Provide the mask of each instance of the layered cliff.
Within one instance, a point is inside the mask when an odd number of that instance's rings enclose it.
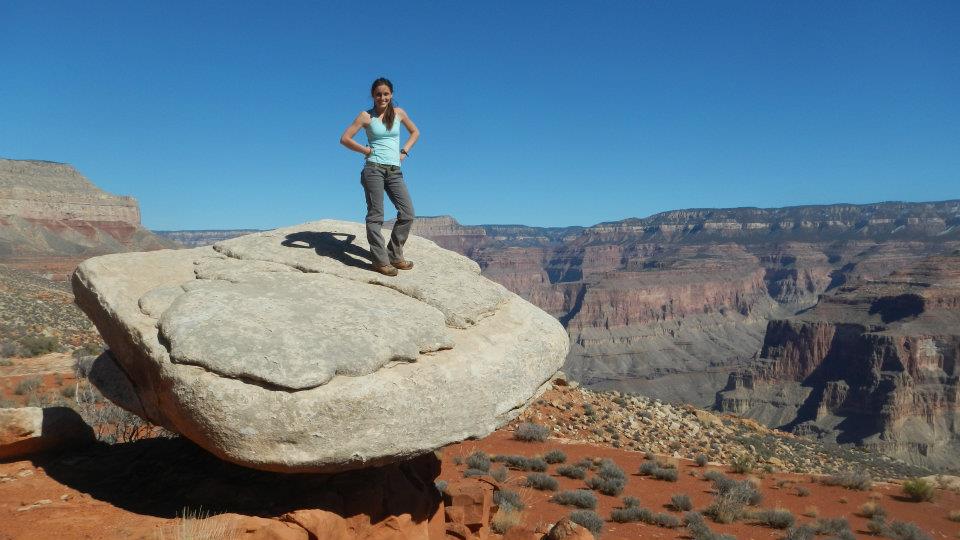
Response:
[[[131,197],[112,195],[98,188],[70,165],[43,161],[31,161],[0,159],[0,257],[4,262],[47,257],[81,257],[119,251],[158,249],[170,245],[141,227],[139,207],[136,200]]]
[[[841,443],[857,443],[910,462],[935,467],[954,467],[960,450],[960,316],[960,251],[949,255],[929,257],[880,279],[860,279],[842,286],[811,309],[789,319],[769,321],[758,359],[748,368],[731,375],[726,388],[717,394],[718,409],[749,416],[771,425]]]

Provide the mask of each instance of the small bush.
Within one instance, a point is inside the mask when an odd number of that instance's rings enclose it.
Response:
[[[595,509],[597,505],[597,500],[594,494],[588,490],[579,489],[573,490],[563,491],[554,495],[550,500],[556,503],[567,506],[572,506],[584,509]]]
[[[20,342],[24,356],[34,357],[58,351],[60,348],[59,340],[55,337],[49,336],[29,336],[21,339]]]
[[[816,532],[816,534],[823,535],[840,536],[850,532],[849,522],[844,518],[821,518],[812,523],[812,526]]]
[[[935,486],[930,482],[922,478],[917,478],[905,481],[902,486],[902,490],[906,497],[911,500],[917,502],[934,500],[935,492]]]
[[[693,504],[689,496],[685,494],[674,494],[671,498],[671,505],[675,510],[680,511],[689,511],[693,509]]]
[[[447,489],[448,485],[448,482],[444,480],[439,480],[435,481],[435,486],[437,490],[441,493],[445,493]]]
[[[616,478],[607,478],[600,476],[595,476],[585,481],[588,487],[605,495],[616,496],[623,492],[626,482],[624,479]]]
[[[832,475],[824,478],[820,481],[825,485],[836,486],[841,486],[850,489],[864,491],[869,491],[872,487],[873,483],[870,475],[864,472],[856,471],[848,471],[848,472]]]
[[[727,477],[719,471],[715,470],[709,470],[703,474],[703,478],[708,481],[715,482],[719,479]]]
[[[477,450],[468,456],[465,462],[469,468],[476,469],[484,472],[489,471],[491,464],[490,457],[484,452]]]
[[[805,524],[788,530],[783,540],[813,540],[816,538],[817,532],[814,527]]]
[[[550,431],[547,426],[526,422],[519,425],[513,435],[514,439],[527,442],[542,442],[548,439]]]
[[[543,458],[548,464],[554,464],[563,463],[566,461],[567,457],[565,453],[559,450],[552,450],[544,455]]]
[[[15,386],[14,393],[17,395],[29,395],[35,393],[41,385],[41,379],[38,377],[28,377],[20,380],[20,382]]]
[[[74,398],[76,394],[76,386],[66,386],[60,389],[60,394],[64,397],[70,399]]]
[[[527,471],[546,472],[548,465],[542,458],[530,458],[518,455],[507,455],[505,456],[496,456],[491,459],[496,462],[501,462],[510,468],[522,471]]]
[[[647,508],[643,508],[639,506],[629,506],[622,508],[614,509],[611,513],[611,520],[620,523],[640,522],[649,523],[653,521],[655,514]]]
[[[647,476],[652,475],[653,471],[659,468],[655,461],[646,461],[641,464],[638,472],[640,475]]]
[[[717,533],[711,530],[700,513],[696,512],[687,512],[684,516],[684,522],[693,540],[736,540],[733,536]]]
[[[4,367],[8,367],[13,365],[13,361],[6,358],[0,358],[0,366]]]
[[[592,511],[588,510],[579,510],[571,513],[569,517],[571,521],[585,528],[595,535],[599,535],[602,530],[604,524],[604,520],[599,515]]]
[[[471,468],[467,468],[463,474],[464,478],[470,478],[486,476],[488,474],[487,471]]]
[[[490,471],[490,476],[496,481],[501,483],[506,481],[508,476],[507,470],[504,466],[492,467]]]
[[[892,540],[931,540],[929,536],[925,533],[915,524],[906,522],[894,521],[886,527],[885,534]]]
[[[517,492],[510,490],[501,489],[494,492],[493,501],[500,508],[508,507],[520,511],[524,510],[526,506]]]
[[[526,476],[526,486],[539,490],[546,491],[553,491],[557,490],[558,486],[557,480],[544,473],[534,473]]]
[[[817,506],[811,506],[806,507],[801,514],[807,517],[815,518],[819,516],[819,510]]]
[[[511,528],[520,524],[522,520],[522,513],[518,510],[509,506],[498,508],[490,523],[492,531],[498,534],[504,534]]]
[[[678,472],[676,469],[662,468],[658,468],[652,473],[652,477],[659,480],[674,482],[678,481]]]
[[[623,504],[625,508],[639,507],[641,503],[640,499],[634,496],[628,496],[623,498]]]
[[[805,497],[810,495],[810,490],[804,486],[796,486],[795,491],[797,496],[800,497]]]
[[[948,515],[948,520],[956,522],[960,522],[960,510],[953,510],[955,511],[950,511]]]
[[[664,513],[659,513],[654,516],[654,524],[661,527],[668,528],[675,528],[679,527],[681,523],[680,519],[670,514]]]
[[[786,529],[793,526],[795,522],[795,518],[790,511],[782,508],[766,509],[756,512],[755,520],[759,523],[772,528],[779,529]]]
[[[583,467],[567,465],[556,468],[556,472],[562,476],[569,478],[576,479],[584,479],[586,476],[586,471]]]
[[[731,523],[744,517],[747,506],[759,504],[762,496],[753,484],[747,480],[739,481],[724,477],[714,481],[714,488],[717,493],[712,503],[703,512],[719,523]]]
[[[755,459],[747,454],[741,454],[734,457],[731,463],[731,467],[734,472],[744,474],[752,472],[756,465]]]
[[[592,458],[583,458],[576,463],[575,466],[585,469],[591,469],[594,467]]]
[[[601,461],[597,474],[602,477],[609,478],[626,479],[626,474],[613,460],[605,459]]]
[[[885,518],[881,516],[875,516],[870,519],[867,524],[867,531],[872,535],[877,536],[881,536],[885,534],[887,528]]]
[[[695,462],[697,466],[702,467],[706,466],[708,462],[708,459],[706,455],[702,454],[698,454],[695,459]]]
[[[875,516],[886,517],[886,512],[884,508],[874,501],[868,501],[859,507],[858,515],[868,518],[872,518]]]

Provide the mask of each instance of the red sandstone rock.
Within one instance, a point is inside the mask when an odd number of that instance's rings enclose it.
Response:
[[[94,441],[93,431],[74,410],[65,407],[25,407],[21,408],[0,408],[0,459],[10,459],[56,449],[87,444]]]
[[[490,485],[478,482],[465,482],[447,486],[450,508],[447,514],[458,517],[462,514],[462,523],[474,530],[489,524],[492,502],[492,493],[493,489]]]
[[[544,540],[594,540],[593,535],[585,528],[575,523],[568,518],[561,518],[544,537]]]

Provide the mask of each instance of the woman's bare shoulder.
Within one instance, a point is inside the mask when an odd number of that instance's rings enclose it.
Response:
[[[398,116],[398,118],[402,120],[402,119],[407,117],[408,116],[405,110],[399,107],[394,108]]]

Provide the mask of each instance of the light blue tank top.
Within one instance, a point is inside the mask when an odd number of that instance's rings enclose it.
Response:
[[[369,125],[365,127],[369,145],[373,151],[366,159],[371,162],[382,164],[400,166],[400,156],[399,152],[400,146],[399,140],[400,128],[400,121],[398,117],[394,118],[393,129],[388,130],[384,123],[375,115],[373,110],[368,111],[372,118]]]

